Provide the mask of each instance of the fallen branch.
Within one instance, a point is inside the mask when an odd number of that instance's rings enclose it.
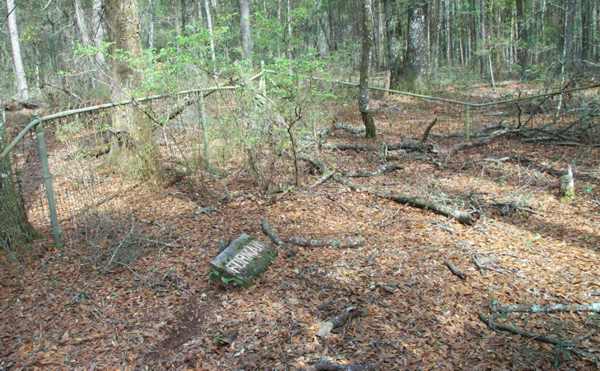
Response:
[[[347,151],[355,151],[359,152],[364,151],[377,151],[384,147],[389,151],[400,150],[404,150],[408,152],[423,151],[427,151],[431,149],[431,146],[425,145],[418,141],[414,140],[407,140],[397,143],[384,143],[380,145],[375,144],[355,143],[349,143],[327,144],[324,145],[323,148],[334,150]]]
[[[368,365],[356,364],[344,365],[335,363],[325,360],[321,360],[308,370],[315,371],[364,371],[374,369]]]
[[[329,336],[332,330],[343,326],[350,320],[364,313],[355,306],[350,306],[345,308],[342,313],[338,315],[327,321],[320,323],[320,327],[317,336],[323,338]]]
[[[428,201],[418,197],[404,195],[374,190],[367,187],[361,186],[354,183],[347,178],[337,173],[332,176],[336,181],[346,186],[355,191],[364,191],[382,198],[390,199],[398,203],[426,210],[429,210],[437,214],[453,218],[465,225],[473,225],[479,218],[479,213],[471,213],[458,210],[452,208],[432,201]],[[318,169],[321,174],[326,174],[330,172],[328,166],[321,160],[305,156],[299,156],[300,159],[308,162]]]
[[[362,170],[346,173],[344,173],[344,176],[351,177],[372,177],[381,175],[397,170],[402,169],[403,168],[396,164],[384,164],[380,166],[374,171]]]
[[[291,244],[303,247],[310,247],[314,248],[319,247],[327,247],[329,246],[337,248],[355,248],[363,246],[365,243],[365,239],[361,236],[357,236],[355,237],[350,237],[339,239],[308,239],[301,237],[290,237],[284,240],[285,242]]]
[[[537,334],[520,329],[514,326],[494,322],[491,318],[486,317],[484,314],[480,313],[479,316],[480,320],[485,323],[487,327],[494,331],[504,331],[548,344],[556,346],[569,351],[579,356],[590,360],[597,364],[600,361],[597,356],[590,352],[576,347],[570,342]]]
[[[275,245],[279,247],[283,247],[284,243],[268,222],[267,219],[263,218],[260,222],[262,231]]]
[[[438,119],[436,116],[433,121],[428,125],[424,133],[420,143],[421,143],[421,145],[425,144],[429,136],[430,132],[432,129],[436,124],[438,120]]]
[[[354,127],[353,125],[341,122],[334,124],[334,128],[339,130],[343,130],[348,132],[354,135],[364,135],[365,131],[366,130],[362,127]]]
[[[535,304],[494,305],[492,308],[495,312],[504,313],[531,313],[535,314],[540,313],[573,312],[589,312],[600,313],[600,301],[595,303],[583,304],[549,304],[545,305]]]
[[[447,260],[443,262],[448,268],[452,274],[456,275],[458,277],[462,280],[466,280],[467,276],[454,265],[449,261]]]
[[[479,218],[479,213],[471,213],[458,210],[452,208],[432,201],[428,201],[416,196],[409,196],[395,193],[378,191],[357,185],[345,178],[338,175],[333,178],[343,184],[356,191],[364,191],[370,193],[379,197],[389,199],[398,203],[425,210],[429,210],[437,214],[453,218],[465,225],[473,225]]]

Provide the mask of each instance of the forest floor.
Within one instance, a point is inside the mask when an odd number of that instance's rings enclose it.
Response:
[[[600,149],[526,144],[506,137],[484,146],[460,151],[441,166],[422,156],[407,154],[395,162],[402,168],[384,175],[353,180],[359,184],[411,194],[433,195],[466,209],[468,205],[517,202],[532,210],[506,214],[489,207],[472,227],[445,217],[347,188],[332,179],[313,188],[304,187],[266,199],[243,171],[228,181],[229,199],[221,200],[222,182],[206,180],[198,190],[179,183],[160,190],[142,187],[124,195],[118,202],[133,208],[140,225],[164,227],[174,238],[149,250],[128,264],[105,271],[96,269],[82,257],[83,245],[49,249],[47,241],[37,241],[30,254],[17,264],[2,254],[0,277],[0,368],[191,368],[211,370],[304,369],[324,358],[343,364],[363,364],[379,370],[422,369],[594,369],[595,364],[568,351],[567,340],[590,352],[600,352],[600,315],[587,313],[539,314],[511,314],[495,320],[566,341],[562,348],[512,334],[492,331],[479,319],[479,313],[490,314],[490,303],[587,303],[600,301],[600,185],[596,180],[578,180],[577,174],[600,177]],[[226,289],[208,280],[209,262],[219,251],[219,241],[234,238],[243,232],[265,239],[258,222],[265,217],[281,235],[326,238],[362,235],[367,244],[353,249],[288,247],[250,288]],[[378,113],[379,140],[394,142],[407,137],[419,138],[425,125],[447,108],[389,96],[380,102],[389,107],[401,107],[393,114]],[[321,155],[330,165],[344,171],[375,168],[379,165],[378,153],[326,150]],[[558,178],[543,169],[562,169],[575,161],[577,197],[571,202],[559,201]],[[362,314],[325,338],[317,336],[320,322],[337,315],[350,305],[360,308]],[[433,131],[436,135],[464,125],[459,113],[449,112]],[[365,143],[364,139],[336,129],[330,139],[330,143]],[[359,117],[351,104],[340,110],[339,120],[359,125]],[[313,185],[319,177],[304,168],[302,184]],[[467,276],[464,281],[450,272],[444,261],[449,261]],[[527,163],[488,160],[513,156],[529,159]],[[498,120],[478,114],[472,122]],[[485,263],[480,271],[473,260]],[[205,212],[196,212],[203,207],[215,207]],[[130,216],[123,211],[123,225]]]

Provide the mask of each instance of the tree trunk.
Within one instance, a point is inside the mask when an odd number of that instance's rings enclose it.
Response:
[[[17,95],[20,100],[29,100],[29,93],[23,64],[18,31],[17,25],[15,0],[7,0],[8,22],[8,28],[12,51],[13,64],[18,94]]]
[[[524,4],[525,0],[516,0],[517,22],[517,60],[523,73],[528,63],[528,56],[527,49],[528,51],[527,38],[527,26],[526,28],[527,21],[525,13],[525,8]]]
[[[11,159],[11,152],[6,157],[0,160],[0,247],[12,250],[17,247],[32,240],[35,234],[34,230],[29,223],[22,198],[12,173]],[[0,109],[0,152],[2,152],[4,145],[4,109]]]
[[[360,90],[358,100],[359,109],[364,123],[366,135],[367,138],[376,138],[376,129],[373,116],[369,110],[369,91],[368,87],[369,83],[369,71],[371,56],[371,48],[373,44],[373,25],[372,0],[363,0],[362,9],[363,7],[362,18],[362,47],[360,71]]]
[[[105,16],[107,21],[111,43],[110,53],[112,61],[112,100],[115,102],[132,99],[136,88],[140,85],[142,77],[140,73],[130,66],[129,59],[141,58],[140,23],[136,4],[137,0],[105,0]],[[141,177],[158,177],[158,154],[152,138],[152,128],[146,117],[137,104],[128,104],[112,110],[112,125],[115,131],[123,135],[118,143],[114,143],[111,153],[118,148],[120,153],[127,155],[133,152],[135,161],[132,165],[134,171]],[[126,164],[127,160],[119,162]]]
[[[393,17],[392,2],[394,0],[384,0],[383,8],[384,6],[385,30],[385,64],[388,69],[391,68],[393,61],[393,34],[394,34],[392,22]]]
[[[104,55],[101,50],[104,37],[104,28],[102,22],[103,5],[102,0],[93,0],[93,13],[92,17],[93,21],[93,28],[94,26],[93,35],[94,43],[97,49],[99,49],[95,56],[96,62],[99,66],[104,67],[105,65],[105,59]]]
[[[392,86],[397,86],[401,83],[407,89],[412,91],[424,88],[424,75],[427,70],[428,52],[426,37],[426,29],[425,8],[422,5],[418,6],[414,6],[410,11],[408,38],[408,43],[403,65],[397,62],[392,75]]]
[[[581,20],[582,24],[581,31],[582,35],[581,40],[582,47],[581,54],[582,59],[590,59],[592,56],[592,51],[593,39],[594,35],[592,31],[593,29],[593,7],[592,0],[582,0],[582,15]]]
[[[81,5],[81,0],[74,0],[75,16],[76,21],[77,25],[83,45],[88,46],[92,45],[90,40],[89,33],[87,25],[85,18],[85,14]]]
[[[252,56],[252,49],[253,47],[252,42],[250,20],[250,0],[240,0],[240,28],[242,48],[242,58],[245,60],[251,60]]]
[[[208,30],[209,34],[209,38],[211,55],[211,61],[213,65],[213,74],[216,74],[216,58],[215,45],[213,29],[212,19],[209,0],[204,0],[204,5],[206,16]]]
[[[290,62],[293,58],[292,39],[292,13],[291,0],[287,0],[286,22],[287,32],[287,57]]]

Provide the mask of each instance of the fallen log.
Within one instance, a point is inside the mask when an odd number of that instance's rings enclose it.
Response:
[[[502,331],[507,332],[548,344],[556,346],[569,351],[583,358],[590,360],[597,364],[600,360],[596,355],[586,350],[578,348],[571,342],[542,335],[526,331],[511,325],[493,322],[492,318],[488,317],[481,313],[479,313],[480,320],[485,323],[487,327],[494,331]]]
[[[492,308],[495,312],[502,313],[533,313],[531,314],[544,313],[569,312],[589,312],[600,313],[600,301],[595,303],[583,304],[549,304],[545,305],[539,304],[523,304],[501,305],[495,304]]]
[[[319,247],[327,247],[329,246],[337,248],[355,248],[363,246],[365,243],[365,239],[361,236],[357,236],[355,237],[350,237],[339,239],[309,239],[301,237],[290,237],[284,240],[285,242],[291,244],[303,247],[310,247],[314,248]]]
[[[461,271],[453,264],[450,261],[446,260],[445,262],[444,260],[444,264],[450,271],[450,272],[458,277],[462,280],[466,280],[467,276]]]

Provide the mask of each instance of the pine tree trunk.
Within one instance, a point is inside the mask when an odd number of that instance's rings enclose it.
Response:
[[[250,0],[240,0],[240,29],[242,49],[242,58],[245,60],[250,60],[252,57],[252,42],[250,20]]]
[[[22,198],[12,173],[11,158],[10,152],[6,157],[0,160],[0,248],[3,248],[12,250],[31,241],[35,234],[33,227],[29,223]],[[4,145],[4,110],[0,109],[0,152],[2,152]]]
[[[518,36],[517,41],[517,59],[518,63],[521,67],[521,70],[524,71],[528,63],[528,56],[527,49],[528,51],[527,38],[527,21],[525,13],[525,8],[524,4],[525,0],[516,0],[517,22],[517,32]]]
[[[204,5],[206,16],[208,30],[209,34],[209,38],[211,55],[211,61],[213,65],[213,73],[216,74],[216,59],[215,44],[212,19],[210,7],[209,0],[204,0]]]
[[[371,49],[373,45],[373,25],[372,0],[363,0],[362,9],[362,25],[361,29],[362,35],[362,46],[360,72],[360,88],[358,100],[359,109],[362,117],[365,128],[367,138],[376,138],[376,129],[373,117],[369,109],[369,91],[368,87],[369,83],[369,71],[371,56]]]
[[[129,59],[141,58],[140,23],[136,0],[105,0],[105,16],[108,26],[111,44],[110,53],[112,61],[112,69],[111,94],[113,102],[131,100],[142,79],[141,73],[132,67]],[[139,106],[135,103],[118,107],[112,111],[112,127],[119,135],[111,150],[111,154],[119,155],[119,163],[131,167],[126,170],[135,172],[138,176],[155,178],[159,177],[158,156],[157,149],[152,136],[152,126]],[[135,162],[124,161],[130,159]]]
[[[18,31],[17,24],[17,11],[15,3],[15,0],[7,0],[8,22],[8,28],[12,51],[13,64],[18,94],[17,95],[20,100],[29,100],[29,93],[23,64]]]

